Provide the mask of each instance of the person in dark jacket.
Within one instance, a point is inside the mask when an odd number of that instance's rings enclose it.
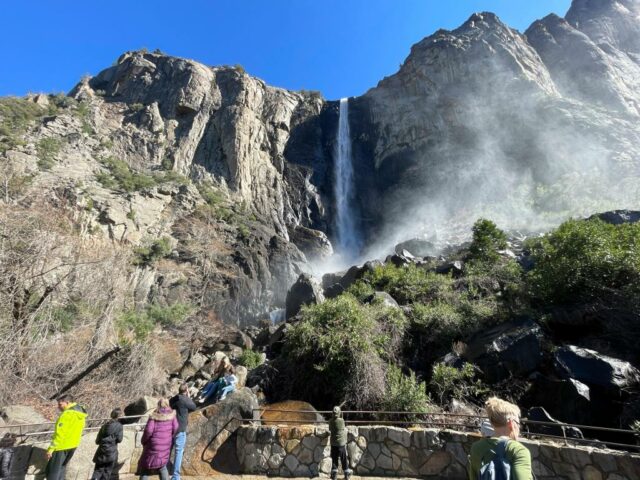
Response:
[[[102,426],[96,438],[96,443],[98,446],[92,461],[96,464],[91,480],[109,480],[117,463],[118,457],[118,444],[122,442],[123,438],[123,427],[119,420],[122,415],[122,409],[116,408],[111,413],[111,420]]]
[[[7,479],[10,477],[11,468],[11,464],[13,456],[13,447],[15,443],[15,436],[8,432],[0,441],[0,480]]]
[[[345,475],[345,479],[349,479],[352,472],[349,468],[346,448],[347,440],[347,433],[340,406],[333,407],[333,415],[329,423],[331,451],[330,452],[332,462],[331,479],[336,480],[339,468],[339,461],[342,465],[342,468]]]
[[[169,476],[167,467],[174,438],[177,432],[179,427],[175,411],[170,408],[169,401],[165,398],[158,400],[158,406],[152,413],[146,425],[141,441],[143,449],[138,465],[138,474],[142,480],[148,480],[149,475],[157,472],[160,476],[161,480],[169,480]]]
[[[174,452],[173,473],[172,480],[180,480],[180,473],[183,455],[187,437],[188,417],[190,412],[195,411],[197,407],[189,395],[189,386],[185,383],[180,385],[178,394],[170,399],[170,405],[172,409],[176,411],[177,420],[179,425],[178,432],[174,440]]]

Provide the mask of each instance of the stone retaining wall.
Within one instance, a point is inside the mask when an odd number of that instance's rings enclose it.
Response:
[[[11,466],[11,480],[37,480],[44,479],[45,468],[47,463],[46,450],[49,444],[49,438],[40,441],[36,440],[18,445],[14,448],[14,454]],[[94,465],[92,460],[97,447],[95,441],[98,431],[91,431],[83,436],[80,444],[67,468],[66,475],[66,480],[83,480],[91,478],[94,469]],[[119,444],[119,473],[123,475],[134,473],[137,468],[137,460],[141,453],[140,439],[142,432],[127,427],[124,431],[123,442]]]
[[[367,476],[432,477],[463,480],[467,478],[466,470],[467,458],[471,444],[478,439],[479,435],[432,429],[409,430],[393,427],[375,426],[359,427],[349,426],[348,431],[348,449],[350,465],[356,475]],[[296,427],[244,426],[237,429],[236,446],[242,474],[273,475],[287,477],[310,477],[329,473],[331,468],[329,438],[327,427],[302,426]],[[537,479],[616,480],[640,478],[640,455],[585,447],[574,447],[531,441],[522,441],[532,453],[533,467]]]

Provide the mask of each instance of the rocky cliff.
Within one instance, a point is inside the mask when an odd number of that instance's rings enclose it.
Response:
[[[309,262],[329,257],[334,233],[333,154],[338,118],[337,102],[327,102],[316,92],[294,92],[268,86],[237,67],[209,67],[193,61],[142,51],[124,53],[113,66],[79,83],[66,98],[32,95],[19,109],[7,98],[3,113],[4,203],[16,207],[41,202],[70,210],[82,238],[122,244],[140,258],[140,248],[158,252],[145,260],[135,261],[128,273],[136,304],[186,302],[236,324],[253,323],[284,303],[287,288]],[[640,162],[640,33],[638,0],[575,0],[565,19],[552,15],[536,22],[524,33],[511,29],[492,13],[476,13],[454,31],[441,30],[414,45],[402,68],[362,96],[349,100],[358,222],[372,255],[388,250],[396,242],[416,235],[443,242],[461,235],[478,216],[488,216],[509,229],[542,229],[567,217],[635,205]]]
[[[542,229],[570,215],[583,215],[598,209],[635,204],[639,200],[634,185],[638,178],[639,141],[638,115],[640,64],[638,56],[640,1],[575,1],[565,19],[552,15],[536,22],[523,34],[511,29],[490,13],[474,14],[460,27],[452,31],[441,30],[416,44],[399,71],[359,98],[353,99],[354,146],[363,229],[385,239],[401,240],[417,233],[433,238],[450,237],[481,214],[495,219],[503,226],[516,229]]]

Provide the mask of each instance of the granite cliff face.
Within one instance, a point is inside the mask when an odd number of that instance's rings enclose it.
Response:
[[[361,202],[362,228],[382,239],[383,250],[396,241],[419,235],[438,240],[455,237],[461,225],[467,226],[480,215],[489,216],[508,229],[542,229],[567,217],[618,205],[635,205],[639,196],[633,185],[638,180],[640,155],[638,117],[640,66],[638,55],[640,1],[601,1],[575,1],[565,20],[553,15],[537,21],[523,34],[509,28],[491,13],[473,14],[465,24],[452,31],[439,31],[412,47],[411,52],[399,71],[353,102],[354,143]],[[372,204],[372,196],[383,197]]]
[[[33,118],[19,129],[2,113],[6,128],[0,156],[4,157],[4,203],[17,207],[42,202],[71,211],[81,237],[150,249],[158,239],[168,238],[169,247],[158,262],[137,262],[129,273],[136,303],[187,301],[232,323],[251,324],[284,304],[287,289],[310,262],[325,259],[332,253],[335,214],[333,154],[338,121],[338,104],[312,92],[293,92],[269,86],[238,68],[212,67],[158,53],[128,52],[95,77],[83,79],[70,93],[71,101],[39,94],[28,99]],[[387,251],[395,242],[417,236],[443,241],[457,238],[479,216],[489,216],[503,228],[540,230],[567,217],[618,208],[633,208],[637,202],[640,171],[640,2],[636,0],[575,0],[565,19],[552,15],[535,22],[524,34],[511,29],[492,13],[478,13],[454,31],[440,30],[415,45],[399,71],[349,103],[358,224],[371,255]]]

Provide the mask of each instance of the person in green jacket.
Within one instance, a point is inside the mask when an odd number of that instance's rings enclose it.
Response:
[[[333,407],[333,415],[329,422],[330,437],[332,466],[331,475],[332,480],[336,480],[338,475],[339,461],[342,465],[346,480],[350,478],[352,472],[349,468],[346,448],[347,440],[347,433],[340,406]]]
[[[69,395],[62,395],[57,399],[58,407],[61,413],[56,421],[53,436],[47,452],[48,461],[45,472],[47,480],[64,480],[66,468],[80,442],[87,415],[85,409],[73,401],[73,398]]]
[[[485,404],[485,409],[494,432],[491,437],[481,439],[472,444],[469,460],[468,476],[469,480],[478,480],[480,469],[494,458],[498,444],[502,440],[506,440],[505,459],[511,467],[510,478],[516,480],[532,480],[531,454],[527,448],[517,441],[520,431],[520,409],[515,405],[493,396]]]

